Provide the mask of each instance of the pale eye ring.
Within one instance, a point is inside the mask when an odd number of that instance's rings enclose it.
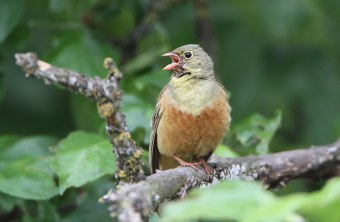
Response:
[[[189,59],[193,57],[193,56],[192,52],[189,51],[184,53],[185,58]]]

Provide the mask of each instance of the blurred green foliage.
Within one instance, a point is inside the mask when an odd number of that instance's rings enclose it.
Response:
[[[105,207],[98,204],[97,199],[113,186],[114,157],[104,132],[104,121],[99,118],[94,102],[55,87],[47,87],[40,81],[25,78],[23,72],[14,63],[14,52],[36,51],[41,59],[58,66],[75,70],[85,75],[105,77],[106,73],[102,67],[103,59],[108,56],[114,58],[125,73],[121,85],[125,93],[121,107],[133,136],[137,143],[147,149],[150,132],[149,124],[157,96],[169,79],[169,74],[160,69],[169,61],[160,57],[162,53],[188,43],[198,43],[207,45],[197,33],[197,1],[111,0],[15,0],[0,0],[0,221],[108,221],[109,217]],[[340,136],[340,40],[340,2],[331,0],[241,1],[232,0],[226,1],[206,1],[213,36],[210,40],[217,50],[214,56],[217,77],[230,92],[233,122],[230,133],[215,153],[221,156],[235,157],[250,153],[263,153],[332,142]],[[194,210],[181,218],[202,219],[217,219],[210,215],[242,220],[244,205],[250,211],[259,209],[258,218],[284,218],[288,221],[297,221],[301,215],[312,221],[337,221],[336,209],[340,208],[339,195],[335,195],[340,188],[339,182],[335,180],[329,182],[322,190],[311,193],[276,196],[256,185],[239,182],[221,184],[211,190],[197,191],[194,195],[201,201],[189,206]],[[208,216],[203,214],[201,205],[207,200],[206,191],[213,195],[231,197],[217,202],[224,207],[210,209]],[[320,184],[299,182],[288,189],[292,192],[299,190],[306,192],[320,188]],[[181,203],[173,203],[166,212],[181,209]],[[267,210],[258,205],[250,205],[251,200],[266,205],[273,203]],[[238,201],[233,212],[225,211],[233,200]],[[240,198],[252,189],[252,199]],[[231,194],[228,189],[235,190],[235,194]],[[273,110],[281,110],[282,115]]]
[[[29,137],[22,139],[11,136],[0,136],[1,150],[1,160],[0,183],[0,192],[27,199],[35,199],[39,200],[44,199],[48,199],[57,194],[58,190],[53,180],[53,173],[48,163],[49,159],[49,150],[45,149],[56,142],[55,138],[41,136]]]
[[[340,203],[340,179],[336,178],[328,182],[322,190],[308,194],[293,194],[282,197],[278,197],[266,190],[259,184],[253,182],[239,181],[231,181],[223,182],[213,186],[209,189],[205,188],[191,192],[185,200],[172,202],[163,209],[163,216],[161,221],[167,221],[171,222],[180,221],[187,221],[203,219],[211,221],[243,221],[241,222],[274,221],[303,221],[305,217],[307,221],[330,222],[336,222],[340,220],[340,213],[338,210]]]
[[[256,152],[259,154],[263,154],[268,153],[269,149],[269,144],[275,133],[280,126],[281,122],[282,115],[280,111],[277,111],[273,118],[266,118],[259,114],[254,114],[247,118],[241,121],[233,126],[231,132],[244,148],[245,151],[248,151],[245,153],[249,153],[253,150],[252,147],[255,147]]]

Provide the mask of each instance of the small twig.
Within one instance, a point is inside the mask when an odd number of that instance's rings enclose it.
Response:
[[[112,215],[120,221],[145,221],[160,203],[166,200],[185,195],[190,188],[201,186],[208,186],[223,180],[257,180],[261,181],[270,188],[281,186],[295,178],[315,178],[336,176],[340,165],[340,139],[337,143],[315,148],[290,151],[260,156],[252,156],[240,158],[216,158],[209,163],[215,167],[213,176],[207,176],[203,170],[196,171],[188,167],[183,167],[164,171],[160,171],[148,177],[143,181],[136,184],[127,184],[121,189],[115,192],[110,192],[102,198],[103,200],[111,204],[110,211]]]
[[[119,90],[118,85],[122,75],[115,65],[112,59],[106,59],[104,65],[109,74],[107,79],[103,80],[97,77],[91,78],[67,69],[58,68],[38,59],[37,55],[33,53],[19,53],[15,55],[17,65],[23,69],[28,77],[34,77],[38,79],[42,79],[46,84],[52,84],[59,85],[73,92],[80,94],[96,101],[98,105],[98,109],[101,116],[107,120],[107,125],[106,129],[109,136],[110,140],[114,147],[114,151],[116,155],[116,161],[118,169],[116,173],[117,182],[137,182],[145,178],[143,169],[143,165],[139,158],[144,150],[137,146],[131,137],[127,127],[124,115],[119,110],[121,98],[123,94],[121,90]]]
[[[26,73],[26,77],[32,77],[43,80],[47,85],[52,84],[58,85],[66,88],[75,93],[78,93],[96,101],[100,101],[104,98],[112,102],[116,101],[117,91],[118,87],[116,82],[112,82],[108,80],[104,80],[97,77],[91,78],[67,69],[59,68],[38,59],[37,55],[34,53],[15,53],[16,64],[22,68]]]

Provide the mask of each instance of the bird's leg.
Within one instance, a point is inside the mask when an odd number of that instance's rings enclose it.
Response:
[[[198,170],[197,166],[203,166],[203,167],[205,171],[208,175],[212,175],[212,171],[208,165],[207,165],[205,160],[203,159],[201,159],[197,162],[192,162],[192,163],[184,161],[178,157],[177,156],[173,156],[175,160],[176,159],[179,162],[181,166],[189,166],[196,170]]]
[[[176,156],[173,156],[174,159],[178,161],[181,166],[189,166],[196,170],[200,170],[196,167],[197,163],[193,163],[187,162],[183,160]]]
[[[209,167],[204,159],[200,159],[198,162],[199,165],[203,165],[205,171],[208,175],[212,175],[213,172],[210,167]]]

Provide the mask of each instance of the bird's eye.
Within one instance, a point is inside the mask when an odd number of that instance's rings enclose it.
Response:
[[[184,55],[186,59],[187,58],[188,59],[192,57],[194,55],[190,52],[186,52]]]

